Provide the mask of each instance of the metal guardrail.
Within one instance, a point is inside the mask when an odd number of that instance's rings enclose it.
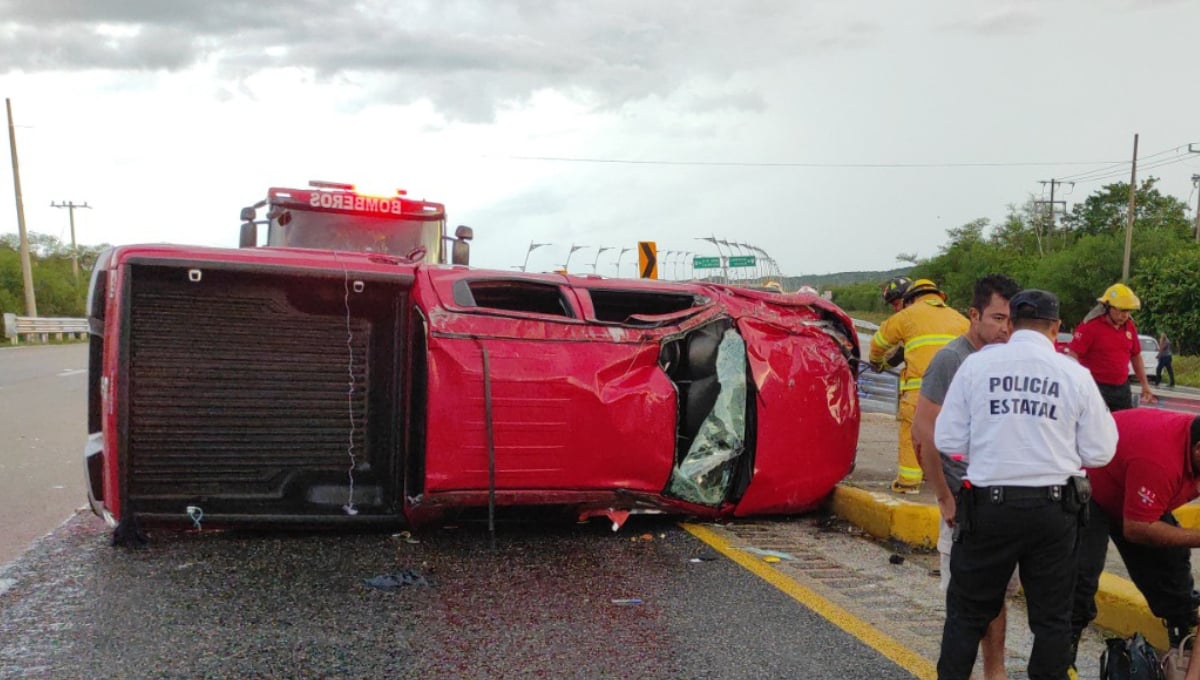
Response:
[[[53,336],[55,340],[74,339],[83,339],[89,331],[87,319],[81,318],[49,317],[23,317],[10,313],[4,313],[4,324],[5,336],[10,339],[11,344],[17,345],[23,335],[27,341],[46,343]]]
[[[866,366],[865,360],[869,353],[871,337],[878,328],[876,324],[856,319],[851,319],[859,331],[860,349],[864,363],[858,376],[857,383],[860,408],[863,412],[868,412],[894,414],[898,413],[899,395],[899,372],[888,370],[878,372]]]

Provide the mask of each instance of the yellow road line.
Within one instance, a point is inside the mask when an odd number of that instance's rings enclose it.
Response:
[[[872,625],[808,588],[793,580],[759,559],[732,547],[720,535],[708,528],[697,524],[681,523],[684,529],[720,553],[815,612],[822,617],[863,642],[890,660],[922,680],[934,680],[937,675],[935,665]]]

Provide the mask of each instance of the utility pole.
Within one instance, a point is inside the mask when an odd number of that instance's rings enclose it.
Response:
[[[1197,189],[1198,198],[1197,199],[1197,206],[1195,218],[1195,239],[1197,243],[1200,243],[1200,174],[1193,174],[1192,179],[1194,185]]]
[[[1055,227],[1055,206],[1061,203],[1066,211],[1066,202],[1061,200],[1057,201],[1055,199],[1056,186],[1064,184],[1069,184],[1073,187],[1075,182],[1062,182],[1054,178],[1050,180],[1043,180],[1039,182],[1043,185],[1050,184],[1050,201],[1044,201],[1038,200],[1034,202],[1035,205],[1044,204],[1049,204],[1050,213],[1049,226],[1047,230],[1046,239],[1049,243]],[[1041,240],[1039,237],[1039,250],[1041,250]]]
[[[73,266],[73,272],[75,280],[78,281],[79,277],[79,273],[77,249],[75,228],[74,213],[74,208],[84,208],[91,209],[87,202],[80,204],[69,201],[58,203],[52,202],[50,207],[69,208],[71,241],[71,251]]]
[[[28,240],[23,209],[23,203],[20,185],[18,159],[16,147],[14,125],[10,99],[6,98],[6,105],[15,198],[18,221],[20,258],[22,267],[24,294],[26,306],[26,316],[37,317],[36,300],[34,291]]]
[[[1122,282],[1128,283],[1130,271],[1130,259],[1132,239],[1132,232],[1135,216],[1136,200],[1136,179],[1138,144],[1139,135],[1135,132],[1131,172],[1130,189],[1127,224],[1126,228],[1122,276]]]

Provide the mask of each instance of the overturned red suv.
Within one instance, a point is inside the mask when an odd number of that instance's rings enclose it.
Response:
[[[89,302],[91,334],[88,444],[85,451],[92,508],[114,526],[215,524],[228,525],[424,523],[487,506],[557,506],[584,517],[607,516],[618,526],[629,513],[661,512],[710,517],[803,512],[816,507],[852,468],[860,424],[855,372],[859,350],[851,320],[833,304],[812,295],[772,293],[728,286],[491,271],[416,262],[385,254],[279,248],[234,250],[150,245],[117,247],[102,254],[94,273]]]

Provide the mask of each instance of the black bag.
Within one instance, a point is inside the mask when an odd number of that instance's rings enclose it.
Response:
[[[1107,649],[1100,656],[1100,680],[1164,680],[1163,670],[1157,653],[1139,632],[1128,638],[1110,638],[1106,640]]]

